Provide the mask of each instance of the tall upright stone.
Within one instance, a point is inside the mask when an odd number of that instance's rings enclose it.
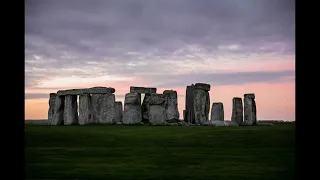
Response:
[[[139,93],[127,93],[125,96],[124,108],[123,121],[122,123],[125,124],[137,124],[141,122],[142,120],[141,101],[141,94]]]
[[[177,92],[173,90],[165,90],[163,93],[165,101],[164,105],[166,113],[166,120],[169,121],[174,120],[178,121],[180,116],[178,109],[178,105]]]
[[[63,119],[64,117],[64,110],[65,96],[61,95],[63,96],[56,96],[55,100],[54,111],[52,120],[51,125],[63,125],[64,121]]]
[[[201,83],[197,83],[195,84],[194,97],[194,106],[193,104],[194,110],[195,124],[204,124],[204,123],[209,121],[209,116],[210,102],[210,98],[209,94],[210,86],[209,84]]]
[[[206,113],[207,98],[206,93],[204,90],[199,89],[195,89],[194,102],[194,108],[195,120],[195,124],[202,124],[208,121],[208,115]]]
[[[92,112],[93,116],[93,120],[95,124],[98,124],[100,119],[101,108],[103,105],[103,96],[104,98],[103,94],[92,94],[91,96]]]
[[[107,93],[109,94],[103,94],[103,101],[100,113],[100,117],[99,124],[115,124],[116,122],[116,116],[115,99],[115,95],[113,94]]]
[[[56,93],[50,93],[49,96],[49,102],[48,117],[48,124],[51,125],[54,113],[55,103],[55,102],[57,95]]]
[[[121,122],[122,124],[123,113],[123,109],[122,102],[120,101],[116,101],[115,103],[116,113],[115,120],[117,123]]]
[[[257,122],[256,111],[255,94],[251,93],[249,94],[245,94],[244,97],[244,124],[247,125],[255,125]]]
[[[166,124],[166,111],[164,106],[165,100],[164,95],[162,94],[158,94],[154,93],[150,95],[149,100],[150,107],[149,112],[149,120],[151,124],[156,125],[162,125]]]
[[[232,121],[238,124],[239,125],[243,124],[243,108],[242,99],[239,97],[234,97],[232,101],[233,101],[232,109],[232,113],[231,120]]]
[[[145,93],[145,94],[142,104],[141,109],[142,107],[142,122],[147,123],[149,122],[149,100],[148,100],[151,94],[152,93]]]
[[[64,125],[71,125],[78,124],[78,118],[77,95],[67,95],[65,96],[64,115]]]
[[[186,91],[185,108],[185,112],[184,121],[187,122],[191,123],[195,123],[194,108],[194,95],[195,87],[192,83],[192,85],[186,87]]]
[[[224,110],[223,103],[219,102],[214,102],[213,104],[212,102],[211,117],[211,121],[224,121]]]
[[[81,125],[92,124],[94,123],[92,111],[91,96],[90,94],[81,94],[79,97],[79,112],[78,123]]]

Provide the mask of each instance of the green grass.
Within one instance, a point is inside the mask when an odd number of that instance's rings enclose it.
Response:
[[[273,126],[218,127],[198,126],[126,126],[122,125],[60,126],[50,126],[26,125],[25,139],[26,171],[26,179],[120,179],[161,179],[170,180],[205,179],[226,180],[230,179],[281,180],[294,178],[294,162],[295,124],[277,124]]]

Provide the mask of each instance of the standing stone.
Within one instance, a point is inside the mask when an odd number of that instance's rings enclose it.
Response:
[[[120,123],[121,122],[122,124],[123,112],[123,108],[122,103],[121,101],[117,101],[115,102],[116,114],[115,119],[116,123]]]
[[[222,103],[221,102],[217,102],[212,104],[211,115],[211,121],[224,121],[224,108]]]
[[[91,95],[89,94],[81,94],[79,97],[79,116],[78,121],[80,125],[92,124],[94,123],[93,118],[92,112]]]
[[[174,120],[178,121],[179,119],[180,113],[179,115],[178,107],[177,92],[173,90],[165,90],[163,93],[165,99],[164,108],[165,106],[166,116],[166,120],[169,121]]]
[[[164,125],[166,122],[166,111],[164,106],[165,100],[164,95],[162,94],[156,94],[154,93],[150,95],[149,100],[150,107],[149,114],[149,120],[151,124],[156,125]]]
[[[191,86],[187,86],[186,91],[185,109],[185,114],[186,116],[184,117],[184,121],[187,122],[195,124],[193,123],[195,123],[194,108],[194,96],[195,86],[192,84]]]
[[[208,91],[205,91],[206,101],[205,111],[206,119],[209,120],[209,116],[210,106],[210,96]],[[210,85],[209,86],[210,88]]]
[[[64,125],[71,125],[78,124],[78,120],[77,99],[77,95],[66,95],[65,98],[64,115]]]
[[[195,124],[203,124],[208,121],[207,106],[206,108],[208,100],[207,99],[208,97],[206,91],[205,91],[201,89],[195,89],[194,98],[194,108]]]
[[[55,101],[53,117],[51,124],[52,125],[63,125],[64,121],[63,122],[64,114],[64,110],[65,96],[56,96]]]
[[[127,93],[125,96],[124,109],[123,120],[123,124],[137,124],[141,122],[142,120],[141,101],[141,94],[139,93]]]
[[[143,100],[141,108],[142,108],[142,122],[147,123],[149,122],[149,100],[148,100],[151,94],[150,93],[146,93]]]
[[[244,97],[244,124],[247,125],[255,125],[257,122],[256,114],[256,110],[255,95],[252,93],[248,94],[245,94]]]
[[[55,103],[55,102],[57,95],[56,93],[50,93],[49,98],[49,103],[48,118],[48,124],[51,125],[54,113]]]
[[[99,124],[115,124],[116,122],[116,115],[115,100],[115,96],[114,94],[110,94],[108,93],[103,95],[103,101],[100,113],[100,117]]]
[[[234,97],[233,100],[232,112],[231,121],[232,121],[238,124],[239,125],[241,125],[243,122],[243,108],[242,99],[239,97]]]
[[[94,123],[97,124],[99,123],[100,117],[101,108],[103,104],[103,95],[105,94],[92,94],[91,97],[92,110],[93,118]]]

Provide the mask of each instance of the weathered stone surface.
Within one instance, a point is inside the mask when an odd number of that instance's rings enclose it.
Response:
[[[92,112],[93,116],[93,120],[95,124],[98,124],[100,119],[101,108],[103,105],[104,94],[92,94],[91,96]]]
[[[130,93],[147,93],[151,94],[152,93],[156,93],[156,90],[158,89],[151,87],[139,87],[131,86],[130,89]]]
[[[200,83],[196,83],[195,86],[196,89],[201,89],[206,91],[210,91],[210,84]]]
[[[166,113],[166,119],[167,121],[172,120],[179,120],[179,116],[180,116],[178,109],[178,103],[177,96],[177,92],[173,90],[166,90],[162,93],[164,94],[165,101],[164,105]]]
[[[65,97],[64,114],[64,125],[71,125],[78,124],[78,112],[77,107],[77,95],[66,95]]]
[[[256,99],[255,98],[255,94],[253,93],[247,93],[249,94],[244,94],[244,98]]]
[[[231,121],[232,121],[238,124],[239,125],[243,124],[243,108],[242,99],[239,97],[234,97],[233,100],[232,112]]]
[[[224,110],[223,103],[219,102],[216,102],[212,104],[211,115],[211,121],[216,121],[214,120],[220,121],[224,121]]]
[[[123,119],[123,121],[122,119],[123,124],[137,124],[141,122],[142,120],[141,101],[141,94],[139,93],[127,93],[125,96]]]
[[[163,105],[165,101],[165,98],[163,94],[159,94],[153,93],[151,94],[150,95],[148,99],[149,103],[149,105]]]
[[[48,117],[48,124],[51,125],[54,113],[55,103],[56,97],[57,97],[56,93],[50,93],[49,96],[49,102]]]
[[[103,97],[103,101],[100,113],[100,117],[99,124],[115,124],[116,122],[116,116],[115,99],[115,95],[113,94],[104,94]]]
[[[208,99],[207,101],[208,95],[207,97],[206,91],[205,91],[201,89],[195,89],[194,98],[194,105],[195,123],[198,124],[202,124],[208,121],[208,116],[209,116],[206,111],[207,107],[206,108]]]
[[[91,96],[90,94],[81,94],[79,97],[79,112],[78,123],[81,125],[92,124],[94,123],[92,111]]]
[[[115,91],[115,89],[110,87],[106,88],[108,87],[91,87],[93,88],[76,89],[63,90],[59,90],[57,93],[58,96],[65,95],[72,95],[89,94],[99,94],[114,93]]]
[[[245,94],[244,97],[244,120],[243,124],[248,125],[255,125],[257,123],[256,112],[256,107],[255,98],[254,94],[250,93],[252,94]]]
[[[164,104],[153,104],[155,105],[150,105],[149,116],[149,120],[151,124],[156,125],[164,125],[166,122],[166,112],[164,106]]]
[[[122,123],[123,112],[123,108],[122,103],[121,101],[116,101],[115,103],[116,113],[115,120],[118,125],[119,122]]]
[[[150,93],[146,93],[143,100],[141,108],[142,108],[142,120],[144,123],[148,123],[149,121],[149,98],[151,94]]]
[[[64,121],[63,122],[64,114],[64,110],[65,96],[57,96],[55,99],[54,111],[52,120],[51,125],[63,125]]]
[[[125,96],[125,100],[124,104],[139,104],[140,106],[141,102],[141,94],[139,93],[127,93]]]
[[[192,85],[186,87],[186,93],[185,108],[185,112],[184,121],[190,123],[195,123],[194,105],[194,95],[195,87],[192,83]]]

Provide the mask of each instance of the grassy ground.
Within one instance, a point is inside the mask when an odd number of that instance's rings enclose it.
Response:
[[[25,140],[26,173],[27,179],[140,179],[161,179],[170,180],[205,179],[226,180],[230,179],[281,180],[294,178],[294,148],[295,124],[278,124],[273,126],[220,127],[196,126],[189,127],[185,126],[128,126],[120,125],[100,126],[96,125],[88,126],[46,126],[26,125]]]

